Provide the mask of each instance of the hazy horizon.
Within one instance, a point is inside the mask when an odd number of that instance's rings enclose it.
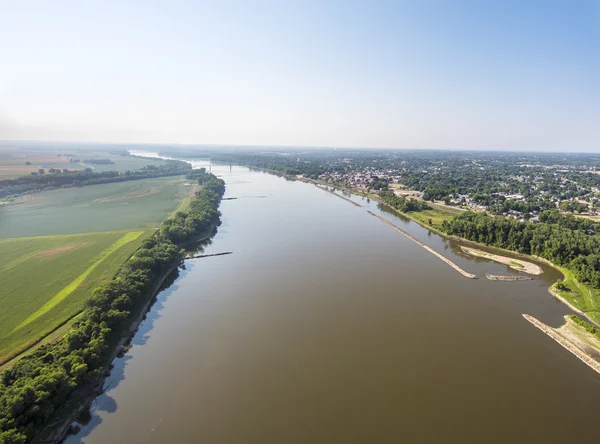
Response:
[[[258,144],[254,145],[230,144],[173,143],[161,142],[121,142],[117,141],[111,142],[88,141],[32,140],[0,140],[0,147],[13,145],[36,145],[36,148],[50,148],[54,146],[75,145],[79,148],[85,146],[91,149],[105,146],[141,148],[184,148],[212,150],[216,151],[221,148],[233,148],[250,151],[256,149],[271,151],[279,150],[283,151],[302,150],[309,152],[322,150],[359,151],[388,151],[405,152],[420,151],[427,152],[476,153],[495,154],[499,153],[522,154],[577,155],[600,155],[600,151],[562,151],[540,150],[520,150],[460,149],[426,148],[394,147],[355,147],[351,146],[275,145]]]
[[[413,2],[306,2],[291,4],[263,1],[251,5],[245,2],[105,2],[95,5],[74,1],[2,1],[0,21],[0,140],[51,141],[102,143],[365,149],[545,152],[600,152],[600,1],[479,2],[470,0]]]

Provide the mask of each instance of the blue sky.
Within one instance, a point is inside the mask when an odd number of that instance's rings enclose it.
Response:
[[[316,1],[288,2],[168,1],[0,1],[0,139],[75,140],[122,142],[323,146],[566,151],[600,151],[600,1],[425,1],[400,2]]]

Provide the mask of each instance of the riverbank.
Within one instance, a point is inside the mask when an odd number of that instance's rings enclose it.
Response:
[[[556,282],[548,288],[549,293],[572,310],[585,318],[591,323],[600,327],[600,311],[596,308],[597,304],[594,298],[594,291],[578,281],[570,270],[555,264],[544,258],[533,255],[528,255],[497,247],[491,247],[484,244],[448,234],[426,223],[423,217],[415,217],[415,212],[403,213],[394,208],[387,205],[375,197],[370,198],[383,204],[392,211],[410,219],[423,227],[436,233],[444,238],[454,240],[461,243],[475,247],[481,247],[490,249],[496,252],[503,253],[520,258],[531,259],[545,264],[560,272],[564,278],[563,283],[570,291],[558,291]],[[440,210],[433,209],[429,211],[435,212]],[[495,254],[486,252],[486,254],[496,255]],[[528,261],[518,259],[526,263]]]
[[[14,442],[58,442],[64,435],[73,416],[100,391],[112,362],[127,341],[132,337],[158,290],[173,270],[184,261],[184,253],[180,246],[188,239],[194,239],[194,233],[213,228],[220,215],[218,208],[225,189],[224,181],[202,171],[194,176],[202,187],[185,213],[180,213],[164,222],[159,230],[142,244],[119,269],[112,279],[96,287],[87,300],[81,317],[63,337],[34,351],[27,357],[2,374],[0,381],[0,435],[11,436]],[[33,392],[24,398],[22,393],[29,390]],[[41,372],[46,376],[39,379]]]
[[[470,279],[477,279],[476,275],[467,272],[461,268],[459,266],[428,246],[394,224],[390,221],[369,211],[368,213],[377,218],[405,236],[406,237],[419,245],[450,266],[462,275]]]
[[[537,328],[549,336],[562,346],[595,371],[600,374],[600,343],[584,330],[578,327],[574,322],[567,318],[565,324],[559,328],[555,329],[545,324],[529,314],[523,314],[523,317]]]
[[[461,247],[462,251],[472,256],[487,259],[507,265],[514,270],[534,275],[539,275],[543,273],[543,270],[538,265],[521,260],[489,253],[484,251],[462,246]]]
[[[128,343],[132,340],[156,299],[157,294],[161,291],[163,285],[169,277],[185,260],[196,257],[183,257],[182,262],[174,264],[161,275],[156,283],[148,294],[148,298],[137,313],[128,329],[118,342],[113,345],[104,367],[99,373],[97,380],[90,383],[88,387],[81,387],[79,392],[65,404],[65,413],[58,412],[56,416],[65,415],[49,426],[50,431],[44,430],[30,442],[34,444],[59,444],[69,435],[72,425],[83,411],[90,406],[91,402],[104,391],[105,380],[109,376],[113,361],[123,352]],[[216,222],[209,227],[204,234],[199,235],[190,240],[179,244],[180,249],[190,245],[197,245],[209,239],[216,234],[215,230],[220,222]],[[215,255],[229,254],[229,252]]]
[[[65,412],[58,411],[55,415],[55,422],[51,424],[41,431],[31,442],[31,444],[61,444],[69,434],[71,426],[85,409],[89,408],[92,401],[104,391],[104,383],[106,379],[110,374],[110,370],[113,362],[123,350],[126,344],[131,341],[152,305],[155,301],[156,297],[165,281],[181,264],[175,264],[162,275],[149,294],[148,299],[132,322],[129,328],[122,338],[110,348],[111,350],[104,367],[100,371],[96,381],[92,381],[87,387],[81,387],[77,389],[80,392],[74,394],[63,407]]]

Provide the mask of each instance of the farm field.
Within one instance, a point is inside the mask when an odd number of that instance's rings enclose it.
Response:
[[[110,279],[122,263],[141,245],[142,241],[153,233],[154,229],[133,231],[127,230],[65,235],[0,239],[2,294],[0,301],[0,364],[16,353],[50,332],[80,311],[83,302],[100,282]]]
[[[191,195],[194,190],[182,176],[155,178],[49,191],[23,196],[17,203],[0,206],[0,238],[6,238],[123,230],[145,229],[155,227],[177,209],[183,200]]]
[[[2,289],[0,296],[0,366],[57,329],[80,311],[83,303],[98,284],[111,278],[121,265],[161,223],[179,209],[183,208],[197,189],[182,176],[175,176],[105,184],[49,191],[25,195],[17,202],[0,207],[0,278]]]
[[[163,165],[167,162],[163,160],[157,160],[133,156],[122,156],[110,154],[96,153],[79,153],[76,158],[82,160],[89,159],[109,159],[115,163],[111,164],[84,164],[86,165],[79,168],[90,167],[96,172],[113,171],[121,172],[139,170],[150,165],[159,166]]]
[[[29,175],[33,172],[37,172],[41,168],[47,172],[51,168],[75,170],[81,170],[88,167],[97,172],[114,171],[121,172],[139,170],[149,165],[160,166],[167,162],[159,159],[151,159],[135,156],[123,155],[106,150],[93,150],[64,146],[53,149],[26,146],[16,146],[0,143],[0,180],[16,178]],[[86,163],[82,161],[90,159],[109,159],[114,163],[108,164],[97,164],[92,162]],[[78,160],[82,163],[72,163],[69,159]]]
[[[68,158],[60,157],[56,155],[48,153],[40,154],[13,154],[5,152],[0,152],[0,180],[9,179],[13,179],[18,177],[30,175],[33,172],[37,172],[41,168],[45,169],[54,168],[66,168],[70,170],[79,170],[86,167],[70,163]],[[30,161],[30,166],[25,163]]]

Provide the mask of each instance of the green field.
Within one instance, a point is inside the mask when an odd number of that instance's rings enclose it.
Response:
[[[100,283],[111,278],[119,267],[163,221],[187,204],[196,189],[183,176],[147,179],[49,191],[22,196],[19,203],[0,206],[0,277],[2,292],[0,299],[0,365],[53,331],[80,311],[83,302]]]
[[[158,226],[160,222],[168,217],[193,190],[182,176],[155,178],[49,191],[22,196],[19,203],[0,206],[0,238],[4,238],[109,231],[128,229],[144,229]]]
[[[574,306],[582,311],[594,321],[600,324],[600,290],[591,289],[591,288],[577,280],[571,271],[563,267],[557,267],[564,274],[565,278],[563,284],[567,290],[559,290],[556,284],[552,286],[552,290],[565,299]]]
[[[431,228],[437,231],[440,231],[444,220],[450,221],[456,214],[452,212],[435,209],[428,209],[430,210],[416,211],[405,213],[401,213],[421,224]],[[431,224],[429,223],[431,219]]]
[[[83,302],[100,282],[110,279],[119,267],[154,230],[122,231],[5,239],[0,240],[0,252],[3,260],[0,266],[0,275],[2,279],[2,297],[0,301],[0,364],[17,351],[45,335],[77,313],[81,308]]]

